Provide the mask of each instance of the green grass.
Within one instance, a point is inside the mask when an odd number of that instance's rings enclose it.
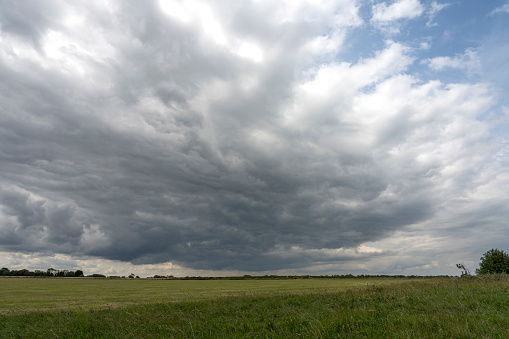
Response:
[[[433,337],[446,338],[506,338],[509,331],[509,280],[465,279],[452,278],[407,282],[392,281],[366,286],[365,279],[353,279],[347,290],[339,286],[344,281],[330,280],[324,282],[300,280],[274,281],[114,281],[121,290],[130,292],[138,297],[140,292],[159,295],[161,286],[172,287],[181,293],[192,295],[197,292],[200,297],[188,299],[183,295],[167,298],[158,302],[150,302],[148,296],[143,303],[120,307],[100,308],[94,307],[57,309],[49,311],[22,311],[14,307],[0,315],[0,337],[5,338],[249,338],[425,338]],[[50,282],[58,280],[46,279]]]
[[[239,295],[256,295],[290,293],[316,293],[322,291],[337,291],[366,286],[370,284],[387,284],[396,282],[396,279],[307,279],[285,280],[162,280],[140,279],[116,279],[28,278],[0,278],[0,314],[10,311],[17,311],[59,309],[115,307],[132,304],[161,303],[213,299],[226,296]]]

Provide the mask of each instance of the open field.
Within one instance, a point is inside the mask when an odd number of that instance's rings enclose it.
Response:
[[[42,310],[80,308],[96,308],[137,304],[176,302],[212,299],[228,296],[251,296],[310,293],[341,291],[376,284],[388,284],[402,281],[395,279],[306,279],[284,280],[162,280],[140,279],[100,279],[80,278],[76,279],[64,278],[0,278],[0,314],[10,311],[17,312],[31,310]]]
[[[449,278],[412,281],[391,279],[324,279],[241,281],[230,280],[208,281],[143,280],[41,279],[12,279],[0,279],[1,296],[0,338],[45,338],[70,337],[77,338],[158,338],[165,337],[188,338],[302,337],[315,338],[336,338],[382,337],[411,338],[433,337],[454,338],[505,338],[509,332],[509,281],[505,279],[469,279]]]

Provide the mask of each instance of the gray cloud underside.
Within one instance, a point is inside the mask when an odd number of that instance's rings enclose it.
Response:
[[[358,85],[356,78],[341,80],[346,84],[324,90],[323,97],[316,100],[300,86],[320,78],[304,72],[310,59],[301,47],[313,39],[320,29],[306,21],[290,23],[256,22],[255,14],[239,4],[227,27],[239,35],[263,38],[272,53],[263,64],[253,64],[211,42],[200,30],[176,24],[163,15],[154,4],[133,2],[116,9],[115,18],[91,6],[82,8],[91,31],[75,38],[84,45],[92,44],[96,51],[83,52],[79,48],[62,51],[83,65],[86,75],[80,76],[66,65],[45,64],[19,55],[5,46],[3,54],[13,53],[13,61],[3,56],[0,65],[0,121],[1,205],[0,248],[10,251],[34,251],[96,256],[141,264],[173,261],[190,268],[260,270],[306,267],[314,263],[349,259],[340,255],[282,255],[287,248],[322,249],[353,248],[365,242],[382,239],[407,226],[431,219],[447,200],[466,193],[465,182],[475,186],[478,175],[493,153],[487,126],[475,118],[489,108],[492,100],[482,85],[448,87],[438,83],[420,84],[402,73],[409,54],[393,45],[373,57],[372,62],[386,62],[385,68]],[[18,2],[0,7],[1,34],[32,48],[42,61],[47,59],[43,38],[48,31],[60,31],[58,3]],[[387,101],[400,101],[400,90],[419,99],[383,108],[390,113],[374,120],[356,118],[359,110],[374,111],[366,105],[383,95]],[[368,59],[353,65],[331,63],[329,67],[345,75],[370,66]],[[445,173],[451,165],[459,168],[453,178]],[[393,61],[380,61],[385,54],[397,54]],[[426,160],[417,158],[422,153],[433,155]],[[418,100],[429,103],[425,113]]]

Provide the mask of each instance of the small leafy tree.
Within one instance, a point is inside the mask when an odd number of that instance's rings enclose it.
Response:
[[[484,254],[480,259],[481,261],[479,265],[479,269],[475,270],[477,274],[506,273],[509,273],[509,254],[501,250],[495,249],[491,249]]]

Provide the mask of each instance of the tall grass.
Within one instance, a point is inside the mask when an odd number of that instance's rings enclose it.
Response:
[[[65,337],[80,338],[289,338],[425,338],[429,337],[454,338],[506,338],[509,332],[509,281],[505,279],[453,279],[433,279],[419,282],[376,285],[344,291],[325,291],[313,294],[284,292],[272,295],[240,295],[188,302],[172,302],[145,304],[105,309],[75,309],[4,314],[0,319],[0,338],[61,338]]]

